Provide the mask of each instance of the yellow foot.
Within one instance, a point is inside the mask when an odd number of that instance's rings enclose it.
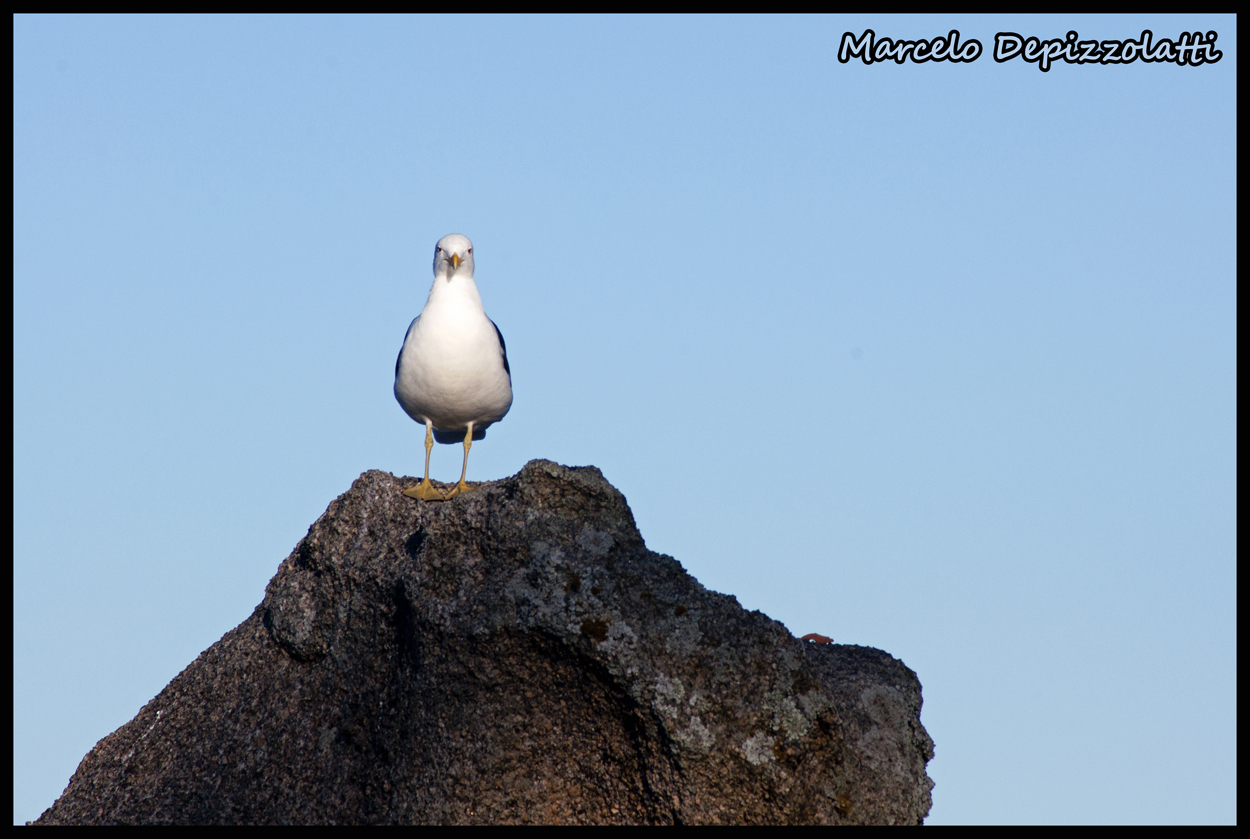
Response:
[[[437,489],[432,484],[427,477],[422,483],[415,487],[410,488],[403,491],[403,495],[416,499],[427,501],[442,501],[451,496],[445,496]]]
[[[475,488],[470,486],[462,480],[460,482],[449,490],[445,496],[445,499],[450,500],[458,495],[472,491]]]

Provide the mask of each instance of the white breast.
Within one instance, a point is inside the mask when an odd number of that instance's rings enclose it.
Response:
[[[471,278],[458,276],[451,279],[437,278],[423,312],[409,328],[397,363],[395,394],[402,407],[413,419],[424,424],[428,419],[437,430],[462,432],[471,421],[477,431],[503,418],[512,404],[510,377],[504,365],[504,352],[498,332],[483,310],[476,287]]]

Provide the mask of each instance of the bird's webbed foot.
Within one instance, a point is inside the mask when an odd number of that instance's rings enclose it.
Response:
[[[431,484],[427,477],[417,486],[404,490],[403,494],[408,497],[425,501],[443,501],[452,496],[445,495]]]
[[[469,486],[463,479],[450,489],[444,497],[447,501],[457,496],[474,490],[476,488]]]

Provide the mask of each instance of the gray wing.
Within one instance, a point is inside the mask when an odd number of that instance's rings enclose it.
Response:
[[[506,354],[506,345],[501,332],[496,324],[491,320],[492,326],[494,326],[496,332],[499,340],[504,368],[510,379],[510,368]]]
[[[416,325],[421,315],[419,315],[413,319],[405,334],[404,340],[401,344],[401,348],[397,357],[395,367],[395,375],[398,379],[400,362],[402,356],[403,348],[406,344],[407,339]]]

